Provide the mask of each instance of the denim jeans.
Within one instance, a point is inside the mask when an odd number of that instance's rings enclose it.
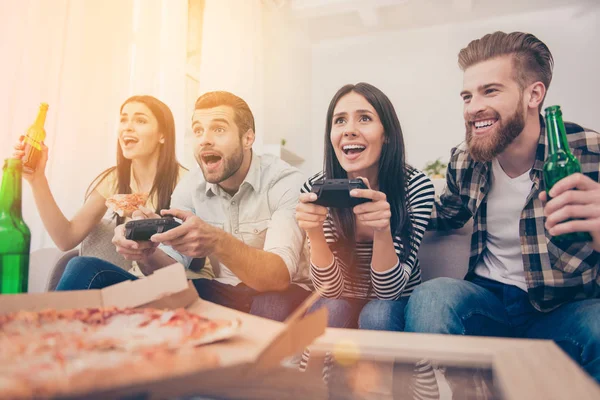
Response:
[[[405,314],[407,332],[415,332],[510,337],[553,340],[594,378],[600,383],[600,299],[589,299],[569,302],[550,312],[540,312],[530,304],[527,293],[514,286],[479,277],[475,277],[469,281],[446,278],[437,278],[419,285],[410,297]]]
[[[404,314],[408,298],[401,298],[395,301],[387,300],[372,300],[345,298],[335,299],[321,298],[309,309],[309,313],[321,307],[326,307],[328,311],[328,326],[338,328],[356,328],[372,330],[399,331],[404,331]]]
[[[255,315],[283,322],[311,293],[292,283],[287,290],[280,292],[259,292],[242,283],[235,286],[222,283],[215,280],[203,279],[192,280],[200,297],[208,301]],[[128,280],[134,280],[139,279],[121,268],[103,260],[91,257],[76,257],[69,261],[57,286],[56,290],[76,290],[99,289]]]

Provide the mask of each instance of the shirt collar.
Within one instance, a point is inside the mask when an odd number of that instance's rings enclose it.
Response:
[[[540,122],[540,135],[536,152],[536,156],[532,170],[532,172],[535,170],[540,172],[543,171],[543,166],[548,153],[547,139],[546,136],[545,122],[542,116],[539,116]]]
[[[240,189],[246,184],[250,185],[257,193],[260,189],[260,157],[252,151],[250,168],[244,180],[240,186]],[[221,189],[216,183],[212,183],[206,182],[205,193],[208,197],[219,194]]]

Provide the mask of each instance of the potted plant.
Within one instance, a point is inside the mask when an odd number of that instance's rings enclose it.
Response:
[[[439,158],[434,161],[429,162],[424,166],[423,172],[427,174],[431,179],[443,179],[445,176],[445,172],[447,165],[441,161],[441,158]]]

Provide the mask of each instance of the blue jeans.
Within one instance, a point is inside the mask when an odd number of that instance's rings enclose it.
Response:
[[[201,298],[208,301],[255,315],[283,322],[311,293],[292,283],[287,290],[280,292],[259,292],[242,283],[234,286],[207,279],[194,279],[192,281]],[[129,280],[139,279],[121,268],[103,260],[91,257],[76,257],[69,261],[57,286],[56,290],[76,290],[99,289]]]
[[[371,300],[344,298],[337,299],[321,298],[309,309],[309,313],[321,307],[326,307],[328,311],[328,326],[336,328],[355,328],[373,330],[400,331],[404,331],[404,311],[409,298],[401,298],[395,301],[385,300]]]
[[[600,299],[591,299],[569,302],[552,311],[546,313],[538,311],[530,304],[527,293],[516,287],[476,276],[470,281],[447,278],[438,278],[424,283],[417,287],[411,296],[407,306],[405,315],[407,332],[415,332],[510,337],[553,340],[594,378],[600,383]]]

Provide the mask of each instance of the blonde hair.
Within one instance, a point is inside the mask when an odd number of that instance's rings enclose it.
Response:
[[[515,79],[522,89],[531,84],[538,81],[542,82],[547,90],[550,85],[552,79],[554,60],[548,47],[533,34],[518,32],[506,33],[498,31],[472,41],[458,53],[458,64],[463,71],[474,65],[487,60],[506,55],[512,55],[515,72]],[[541,111],[543,101],[539,107]]]

